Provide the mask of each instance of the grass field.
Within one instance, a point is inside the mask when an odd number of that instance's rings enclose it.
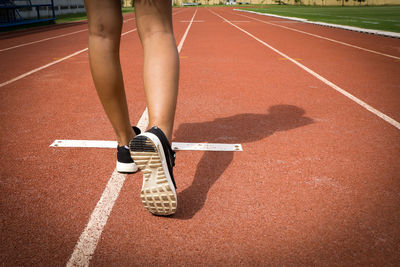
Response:
[[[302,6],[272,5],[268,6],[264,6],[260,8],[250,8],[246,10],[292,17],[304,18],[309,20],[344,25],[353,26],[363,28],[380,30],[396,32],[400,32],[400,6],[373,6],[351,7],[332,6],[328,7]]]

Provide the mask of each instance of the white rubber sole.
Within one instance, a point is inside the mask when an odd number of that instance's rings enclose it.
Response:
[[[121,173],[133,173],[137,172],[139,168],[138,167],[135,163],[122,163],[117,161],[116,166],[117,171]]]
[[[177,208],[177,195],[169,173],[162,145],[159,139],[154,134],[146,132],[137,136],[131,141],[130,150],[132,159],[143,173],[143,182],[141,192],[141,196],[142,202],[146,209],[153,214],[164,216],[174,214]]]

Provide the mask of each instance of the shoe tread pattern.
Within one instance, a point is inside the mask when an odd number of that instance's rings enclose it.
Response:
[[[141,199],[143,204],[147,210],[156,215],[170,215],[176,213],[177,201],[173,191],[170,187],[166,176],[162,166],[161,159],[159,155],[158,150],[154,143],[150,139],[145,136],[139,136],[132,141],[131,146],[131,155],[134,161],[141,171],[142,171],[144,180],[141,192]]]

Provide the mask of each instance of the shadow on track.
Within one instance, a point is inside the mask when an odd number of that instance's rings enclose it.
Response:
[[[304,126],[314,122],[312,119],[304,116],[305,111],[298,107],[290,105],[277,105],[269,108],[267,114],[254,114],[250,113],[240,114],[224,118],[218,118],[212,121],[196,123],[185,123],[180,125],[174,134],[174,140],[181,142],[199,142],[222,143],[247,143],[261,140],[279,131],[285,131]],[[206,151],[198,164],[193,183],[187,188],[178,194],[178,208],[177,213],[172,217],[178,219],[191,219],[204,205],[209,189],[229,166],[233,159],[235,152],[216,152]]]

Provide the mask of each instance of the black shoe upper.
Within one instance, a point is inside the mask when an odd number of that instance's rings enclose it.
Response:
[[[117,158],[118,162],[123,163],[133,163],[133,161],[130,154],[129,148],[124,146],[117,146]],[[131,126],[137,136],[138,135],[141,133],[141,130],[135,126]]]
[[[167,163],[168,169],[174,186],[177,188],[174,178],[173,173],[173,168],[175,165],[175,161],[176,155],[175,151],[173,151],[169,142],[167,138],[160,128],[159,128],[155,126],[150,129],[147,132],[151,133],[157,136],[161,142],[164,152]]]

